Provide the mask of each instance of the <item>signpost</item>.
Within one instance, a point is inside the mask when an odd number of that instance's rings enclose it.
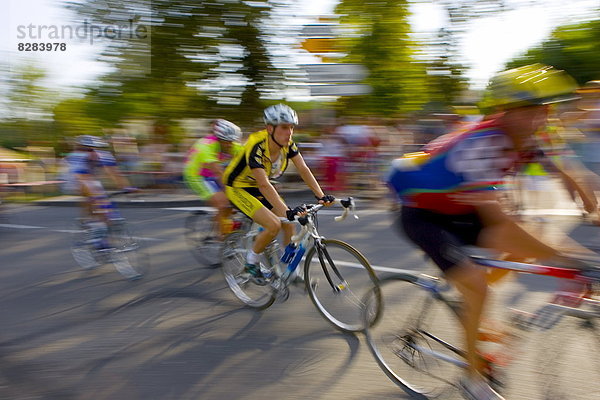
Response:
[[[323,63],[305,65],[305,69],[307,73],[310,86],[310,92],[312,96],[350,96],[369,94],[372,88],[368,85],[358,83],[365,79],[368,75],[368,71],[363,65],[357,64],[333,63]],[[305,38],[301,43],[301,47],[311,53],[316,55],[340,52],[336,45],[337,37],[334,32],[335,24],[328,23],[322,24],[309,24],[304,26],[302,30],[302,34]]]
[[[337,51],[334,47],[335,45],[335,40],[332,38],[306,38],[301,44],[302,48],[306,50],[311,53],[329,53]]]
[[[366,78],[368,73],[365,67],[359,64],[331,63],[329,64],[313,64],[305,65],[305,69],[308,75],[309,81],[312,83],[340,83],[359,82]]]
[[[311,96],[349,96],[364,95],[370,93],[372,89],[370,85],[362,84],[326,84],[322,85],[311,85],[310,90]]]

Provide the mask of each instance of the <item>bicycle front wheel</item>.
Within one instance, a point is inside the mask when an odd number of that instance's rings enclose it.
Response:
[[[242,302],[250,307],[258,309],[265,309],[272,305],[276,297],[272,289],[271,285],[258,285],[251,280],[249,275],[244,270],[247,250],[245,244],[246,233],[241,232],[235,232],[228,235],[223,243],[221,259],[222,270],[227,284],[235,296]]]
[[[203,265],[210,268],[217,268],[220,264],[220,256],[222,243],[219,239],[219,229],[215,220],[215,214],[201,210],[195,212],[187,217],[185,221],[185,236],[191,251],[195,258]]]
[[[379,366],[391,380],[414,399],[431,399],[440,396],[447,396],[456,391],[455,387],[466,365],[460,351],[454,346],[463,345],[462,328],[453,310],[444,302],[434,298],[432,293],[418,283],[418,277],[413,275],[396,275],[381,281],[380,289],[383,300],[379,320],[365,331],[368,345]],[[370,295],[366,301],[365,319],[372,319],[369,314],[373,312],[374,296]]]
[[[124,277],[130,280],[136,280],[148,274],[149,268],[149,262],[138,241],[132,235],[127,225],[124,220],[112,220],[109,232],[109,237],[111,260],[116,270]]]
[[[71,252],[74,259],[79,266],[84,269],[88,270],[101,266],[102,262],[92,241],[92,234],[90,229],[86,227],[82,221],[78,220],[64,232],[68,232],[72,235],[71,244]]]
[[[312,301],[321,315],[339,330],[347,332],[356,332],[361,331],[366,327],[362,317],[364,306],[364,299],[366,294],[375,288],[376,299],[379,300],[378,293],[378,280],[369,263],[361,253],[345,242],[334,240],[322,240],[320,245],[316,244],[307,252],[304,269],[306,287]],[[379,314],[374,312],[372,324]]]

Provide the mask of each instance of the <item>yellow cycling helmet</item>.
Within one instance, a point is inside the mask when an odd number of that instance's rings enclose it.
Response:
[[[540,105],[572,100],[579,97],[573,93],[577,88],[576,81],[564,71],[556,69],[553,67],[537,63],[504,71],[492,77],[485,92],[480,106],[483,110],[506,109],[532,105]]]

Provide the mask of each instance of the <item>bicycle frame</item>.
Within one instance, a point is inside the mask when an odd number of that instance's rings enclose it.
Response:
[[[540,308],[537,312],[530,314],[526,320],[518,321],[523,329],[528,329],[535,327],[542,329],[549,329],[554,326],[566,315],[588,320],[600,317],[600,301],[589,298],[593,293],[592,284],[600,283],[600,269],[582,270],[516,262],[490,259],[479,257],[471,257],[472,261],[481,266],[547,276],[579,282],[584,289],[580,293],[556,291],[552,300]],[[419,352],[453,364],[466,369],[468,365],[464,360],[466,353],[459,348],[424,330],[419,329],[417,324],[416,333],[426,336],[440,344],[461,358],[457,358],[428,348],[410,343],[406,344],[412,349]],[[439,289],[439,279],[425,275],[401,274],[401,278],[416,284],[429,291],[431,295],[428,301],[435,299],[442,301],[459,317],[460,305],[445,296]],[[578,307],[585,303],[592,305],[592,310],[585,310]]]
[[[312,245],[323,249],[321,240],[325,238],[319,234],[317,228],[316,220],[317,212],[325,205],[319,204],[314,205],[308,205],[307,215],[298,217],[293,221],[289,221],[287,218],[279,217],[280,223],[293,224],[297,224],[301,226],[301,231],[291,237],[291,242],[298,248],[302,247],[308,252],[312,239]],[[283,280],[285,287],[289,284],[290,278],[301,263],[299,261],[291,270],[283,271],[287,265],[281,262],[278,249],[278,242],[275,238],[269,245],[266,251],[269,255],[267,258],[271,267],[277,270],[278,276]],[[348,213],[354,206],[353,200],[347,207],[345,205],[342,215],[335,217],[335,221],[340,221],[346,218]],[[254,223],[247,235],[248,238],[252,238],[259,232],[260,226]],[[341,290],[334,284],[328,271],[324,267],[324,273],[329,283],[334,290],[339,291]],[[329,262],[337,276],[343,280],[341,275],[330,258],[329,254],[325,253]],[[318,251],[317,253],[320,260],[323,261],[323,251]]]

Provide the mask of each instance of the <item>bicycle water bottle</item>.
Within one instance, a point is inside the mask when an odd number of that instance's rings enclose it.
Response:
[[[288,271],[292,272],[294,271],[301,260],[305,252],[305,248],[301,245],[299,245],[292,260],[288,265]]]
[[[296,245],[295,247],[294,243],[290,242],[286,247],[283,254],[281,258],[281,262],[288,264],[292,259],[296,250]]]
[[[282,277],[285,281],[286,280],[290,277],[295,270],[302,258],[305,252],[305,248],[301,245],[300,245],[296,248],[294,248],[295,252],[291,254],[292,259],[291,260],[288,265],[286,270]]]

